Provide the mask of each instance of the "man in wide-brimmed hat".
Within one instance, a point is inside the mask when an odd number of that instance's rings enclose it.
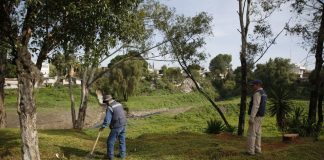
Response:
[[[261,153],[261,130],[262,118],[264,117],[267,98],[267,96],[265,92],[262,87],[263,82],[257,79],[250,82],[250,86],[252,87],[253,93],[249,106],[248,115],[249,113],[249,118],[248,139],[248,146],[247,150],[248,154],[253,155],[256,153]]]
[[[107,104],[108,106],[106,110],[106,115],[104,119],[104,121],[100,130],[101,131],[108,126],[111,130],[109,135],[107,139],[107,158],[110,160],[114,159],[114,145],[117,138],[118,138],[119,142],[119,154],[118,156],[123,159],[126,157],[126,117],[122,104],[119,103],[115,101],[111,95],[106,95],[104,96],[103,97],[103,103]]]

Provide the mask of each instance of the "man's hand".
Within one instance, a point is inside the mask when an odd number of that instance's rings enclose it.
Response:
[[[100,132],[104,130],[106,128],[102,127],[99,129]]]
[[[249,122],[250,125],[253,125],[254,123],[254,117],[250,117]]]

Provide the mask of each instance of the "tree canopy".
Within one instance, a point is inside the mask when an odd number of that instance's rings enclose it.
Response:
[[[231,68],[231,66],[232,56],[228,54],[218,54],[218,55],[214,57],[211,61],[209,65],[209,68],[210,72],[214,74],[214,76],[220,76],[221,73],[224,77],[222,78],[224,78]]]

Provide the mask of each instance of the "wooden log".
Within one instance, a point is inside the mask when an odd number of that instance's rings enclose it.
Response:
[[[283,142],[292,142],[296,140],[298,138],[299,134],[285,134],[282,136],[283,140],[282,138]]]

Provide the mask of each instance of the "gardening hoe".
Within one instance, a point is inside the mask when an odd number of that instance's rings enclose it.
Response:
[[[90,151],[90,155],[87,155],[91,157],[92,156],[95,149],[97,143],[99,139],[102,132],[103,131],[99,131],[98,134],[98,135],[94,144],[91,152]]]

